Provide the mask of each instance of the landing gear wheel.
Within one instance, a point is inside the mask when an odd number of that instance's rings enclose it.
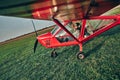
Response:
[[[52,51],[51,56],[52,58],[56,58],[58,55],[56,51]]]
[[[77,59],[84,59],[85,55],[84,57],[83,52],[79,52],[78,54],[77,52]]]

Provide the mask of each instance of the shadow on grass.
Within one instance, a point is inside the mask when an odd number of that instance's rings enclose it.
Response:
[[[110,36],[120,33],[120,25],[119,25],[115,27],[114,28],[107,31],[101,34],[100,36]],[[104,38],[102,42],[101,40],[101,43],[97,45],[91,50],[87,52],[85,56],[87,57],[91,55],[90,54],[94,53],[95,52],[101,48],[107,38]],[[92,40],[94,39],[92,39],[88,41],[84,44],[90,43],[89,42]]]
[[[117,26],[101,34],[101,36],[109,36],[114,35],[120,33],[120,25]]]
[[[85,57],[87,57],[94,53],[102,47],[105,41],[106,40],[102,41],[101,42],[101,43],[97,45],[92,49],[87,52],[86,51]]]

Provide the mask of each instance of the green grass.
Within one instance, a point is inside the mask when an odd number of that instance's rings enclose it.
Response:
[[[84,45],[84,50],[86,58],[82,60],[78,60],[76,57],[76,53],[79,51],[79,47],[77,46],[64,47],[59,49],[58,50],[58,57],[56,58],[52,58],[50,57],[51,49],[47,49],[40,45],[38,47],[36,53],[33,53],[33,47],[35,39],[35,37],[34,35],[26,37],[25,38],[14,41],[1,45],[0,46],[0,80],[120,80],[120,26],[118,26],[114,28],[91,40]]]

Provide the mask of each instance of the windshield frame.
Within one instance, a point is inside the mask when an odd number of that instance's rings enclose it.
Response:
[[[60,27],[59,28],[56,24],[54,28],[51,32],[51,34],[54,35],[59,31]]]

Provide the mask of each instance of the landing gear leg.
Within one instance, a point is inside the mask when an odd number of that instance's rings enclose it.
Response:
[[[84,59],[84,57],[85,57],[83,52],[82,51],[82,44],[79,44],[80,50],[77,54],[77,59]]]
[[[57,51],[56,53],[56,49],[53,49],[52,53],[51,51],[51,57],[54,58],[58,56]]]

